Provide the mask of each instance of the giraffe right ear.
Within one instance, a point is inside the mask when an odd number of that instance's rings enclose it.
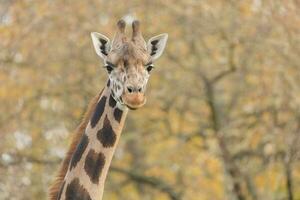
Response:
[[[167,40],[168,38],[168,34],[164,33],[166,34],[161,34],[154,37],[150,38],[147,44],[147,49],[153,61],[159,58],[162,54],[166,45]]]
[[[101,34],[96,32],[92,32],[91,35],[94,47],[97,54],[98,55],[103,59],[105,59],[107,57],[108,53],[110,50],[110,40],[105,36]]]

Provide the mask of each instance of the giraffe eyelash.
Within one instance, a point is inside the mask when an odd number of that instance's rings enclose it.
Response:
[[[108,61],[107,61],[105,65],[105,67],[108,66],[110,66],[114,68],[116,67],[116,65]]]
[[[153,65],[153,63],[151,61],[149,62],[146,64],[145,63],[145,67],[150,66],[148,65]]]

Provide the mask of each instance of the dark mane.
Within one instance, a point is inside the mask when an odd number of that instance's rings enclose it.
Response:
[[[63,183],[65,175],[66,175],[69,164],[73,154],[76,148],[78,143],[79,143],[81,138],[94,110],[95,110],[96,105],[103,91],[103,89],[99,94],[92,99],[84,116],[82,121],[76,130],[72,137],[72,142],[69,148],[65,158],[62,163],[58,172],[54,180],[49,189],[49,194],[48,199],[51,200],[57,200],[58,195],[60,191],[62,183]]]

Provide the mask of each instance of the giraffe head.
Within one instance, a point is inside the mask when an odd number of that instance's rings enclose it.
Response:
[[[153,37],[146,43],[141,33],[139,21],[132,21],[132,37],[126,37],[125,30],[126,24],[124,20],[120,20],[117,24],[117,31],[112,42],[105,36],[95,32],[91,33],[93,44],[97,54],[102,58],[109,77],[109,86],[112,92],[112,96],[120,105],[124,105],[131,109],[137,109],[144,105],[146,101],[145,92],[148,80],[151,72],[154,66],[154,61],[160,57],[165,47],[168,36],[167,34],[163,34]]]

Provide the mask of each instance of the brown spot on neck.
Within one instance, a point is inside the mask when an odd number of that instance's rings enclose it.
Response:
[[[105,157],[103,153],[96,153],[92,148],[88,153],[86,157],[84,168],[92,183],[97,184],[98,184],[100,176],[101,176],[102,170],[105,164]]]
[[[81,139],[85,129],[94,111],[98,101],[103,92],[103,89],[99,94],[92,99],[89,105],[81,123],[73,134],[72,142],[67,153],[65,158],[62,163],[54,181],[51,185],[49,189],[49,200],[58,200],[58,196],[62,186],[64,178],[67,172],[70,161],[74,153],[77,146]]]
[[[65,200],[92,200],[88,192],[80,183],[79,179],[77,178],[76,178],[67,186],[66,191],[66,193]]]
[[[106,148],[113,147],[116,141],[117,137],[107,116],[106,115],[103,123],[103,127],[97,132],[97,137],[99,141],[100,141],[104,148]]]

